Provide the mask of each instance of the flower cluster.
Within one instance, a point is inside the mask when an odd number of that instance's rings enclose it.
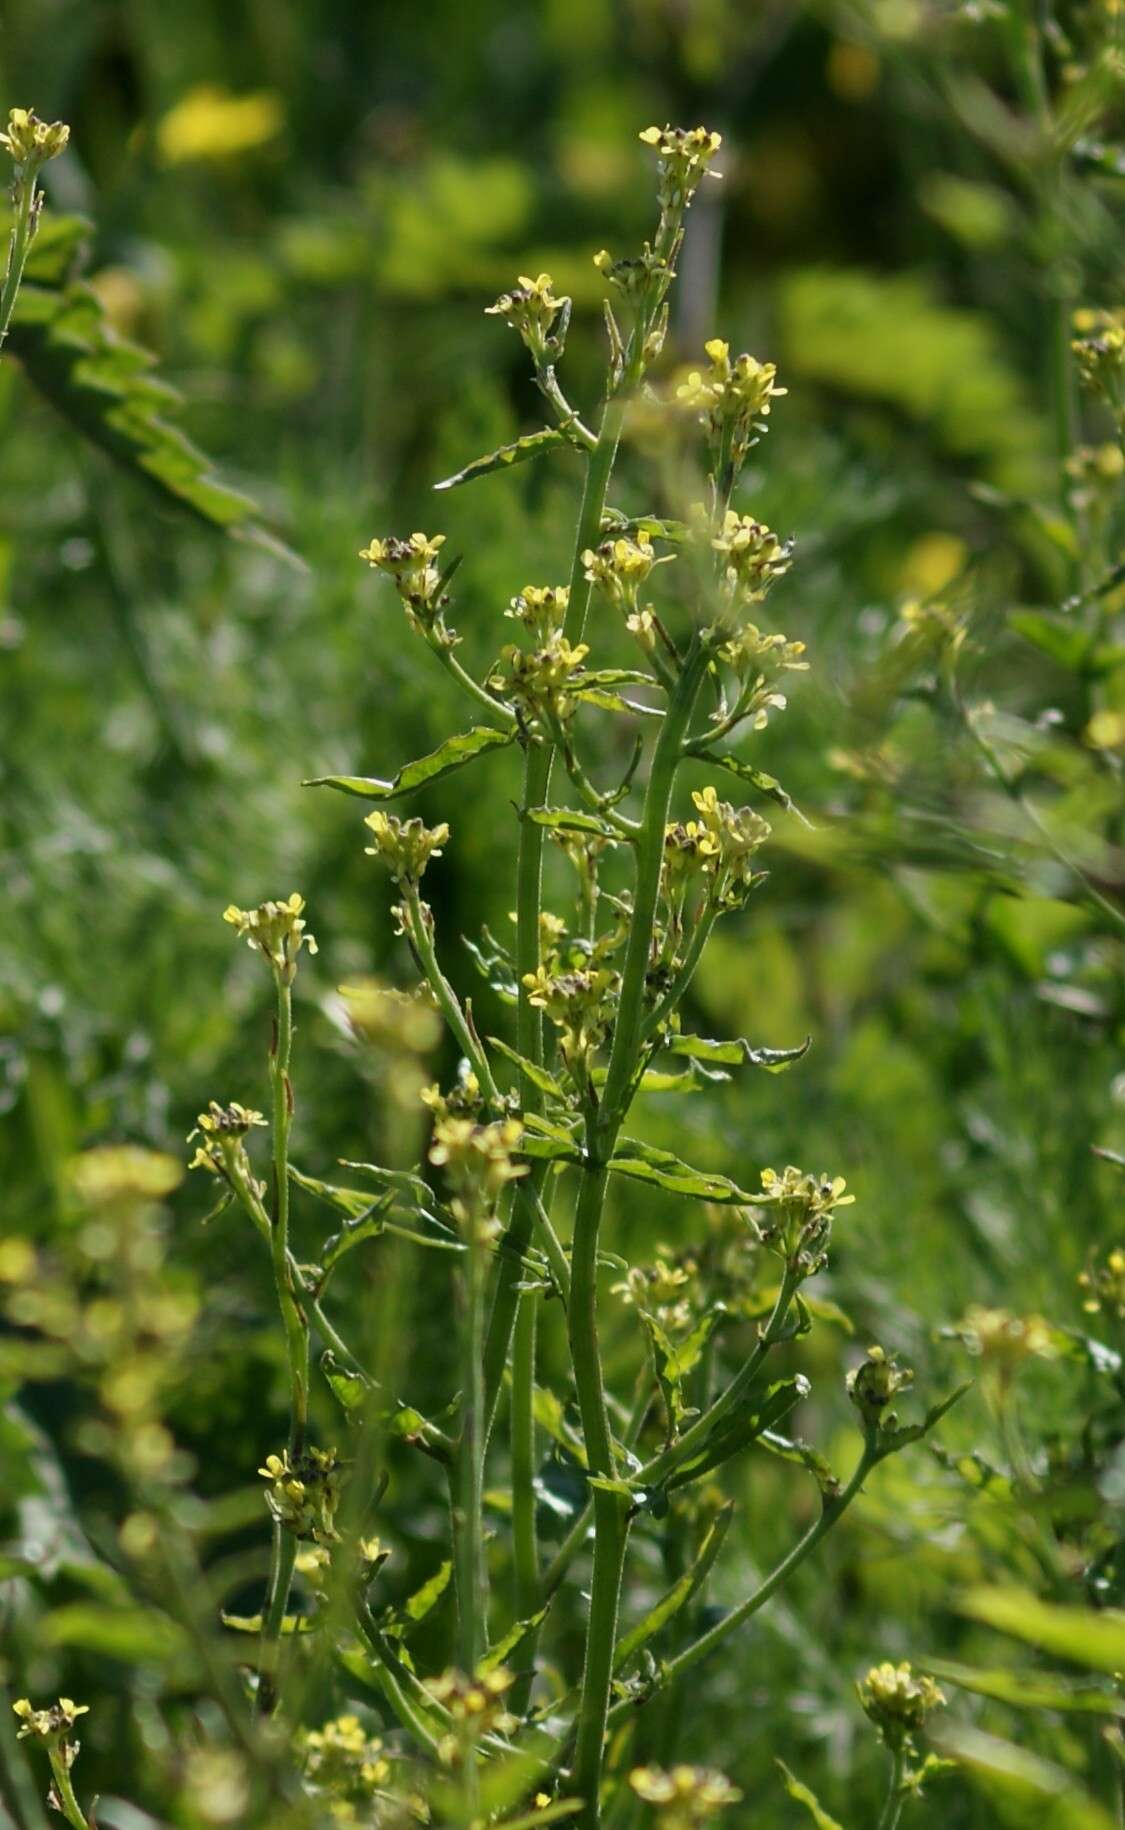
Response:
[[[538,644],[545,644],[562,631],[570,598],[569,587],[540,587],[529,585],[510,600],[505,616],[521,624]]]
[[[457,1764],[471,1745],[486,1734],[510,1734],[519,1724],[507,1707],[505,1699],[515,1680],[514,1674],[502,1665],[490,1669],[479,1668],[474,1677],[453,1668],[426,1683],[426,1687],[437,1702],[444,1706],[452,1720],[453,1732],[443,1738],[439,1748],[439,1755],[447,1765]]]
[[[635,1769],[629,1775],[630,1787],[639,1798],[655,1807],[661,1830],[691,1830],[707,1821],[719,1811],[741,1800],[742,1794],[722,1773],[712,1769],[682,1764],[667,1770],[654,1765]]]
[[[615,1016],[620,979],[616,972],[600,964],[568,965],[549,960],[524,979],[532,1006],[542,1010],[558,1029],[560,1053],[569,1070],[583,1079],[591,1055],[604,1039]]]
[[[1078,334],[1071,343],[1082,382],[1092,391],[1100,394],[1118,411],[1122,409],[1125,384],[1125,308],[1106,310],[1084,308],[1073,315],[1073,327]]]
[[[1103,1265],[1093,1266],[1081,1273],[1078,1279],[1080,1287],[1087,1292],[1083,1305],[1085,1311],[1092,1314],[1101,1313],[1120,1321],[1125,1319],[1125,1249],[1117,1247],[1110,1251]]]
[[[440,1043],[442,1031],[440,1016],[430,987],[424,982],[411,991],[400,990],[372,978],[348,980],[337,988],[350,1028],[359,1039],[394,1056],[423,1056],[432,1052]]]
[[[407,538],[374,539],[358,556],[391,578],[404,606],[410,626],[439,646],[452,647],[458,638],[441,623],[441,611],[449,599],[443,589],[443,576],[438,563],[439,550],[445,542],[445,535],[428,536],[422,532],[415,532]]]
[[[791,543],[783,544],[769,528],[749,515],[740,515],[735,509],[728,509],[719,533],[712,539],[712,546],[722,557],[726,584],[729,591],[746,602],[761,602],[773,580],[789,570],[791,563]]]
[[[915,1676],[910,1664],[905,1662],[895,1665],[888,1661],[871,1669],[856,1687],[860,1703],[888,1747],[895,1751],[909,1748],[912,1735],[923,1726],[928,1716],[946,1702],[945,1696],[933,1679],[927,1676]]]
[[[654,1317],[665,1330],[671,1333],[680,1333],[691,1325],[693,1314],[689,1293],[698,1276],[700,1264],[689,1251],[677,1256],[669,1246],[660,1245],[653,1264],[630,1267],[625,1279],[612,1287],[613,1293],[621,1296],[626,1303]]]
[[[606,249],[599,250],[592,258],[595,266],[625,298],[637,299],[647,291],[654,278],[662,284],[672,277],[666,260],[654,252],[650,243],[646,240],[640,256],[617,259]]]
[[[312,1445],[292,1458],[287,1449],[282,1455],[270,1454],[258,1472],[268,1483],[266,1503],[274,1519],[300,1539],[324,1545],[338,1540],[334,1520],[339,1501],[343,1469],[335,1449],[322,1450]]]
[[[317,953],[317,944],[303,917],[306,904],[302,896],[296,892],[284,901],[266,901],[253,910],[242,910],[231,904],[224,912],[223,920],[235,928],[239,936],[245,937],[251,949],[261,952],[283,983],[291,985],[296,975],[298,956],[302,946],[307,946],[310,955]]]
[[[773,399],[784,397],[789,391],[776,385],[776,364],[762,363],[745,352],[731,361],[729,344],[721,339],[713,339],[704,346],[710,364],[706,371],[691,370],[676,390],[676,400],[681,406],[700,415],[714,457],[733,474],[740,468],[769,415]]]
[[[739,908],[762,875],[753,869],[753,857],[772,832],[768,823],[751,808],[735,809],[731,803],[721,801],[711,785],[694,792],[692,798],[700,819],[671,823],[666,827],[664,841],[663,887],[667,900],[678,905],[686,889],[696,877],[705,879],[708,904],[717,911]]]
[[[4,145],[17,165],[34,169],[62,153],[69,142],[70,127],[62,122],[47,123],[39,119],[32,110],[13,108],[9,114],[7,130],[0,133],[0,144]]]
[[[506,1186],[527,1174],[526,1166],[516,1160],[523,1136],[521,1121],[513,1117],[482,1123],[472,1110],[472,1100],[454,1093],[446,1098],[433,1086],[422,1097],[435,1115],[429,1161],[443,1169],[453,1191],[451,1210],[460,1224],[472,1228],[477,1240],[491,1238],[497,1230],[496,1207]]]
[[[804,642],[789,639],[779,632],[763,632],[752,623],[747,623],[719,646],[718,655],[732,670],[742,684],[765,688],[784,671],[808,671],[808,662],[803,659],[806,649]],[[782,698],[780,708],[785,706]]]
[[[722,136],[701,126],[688,130],[667,125],[663,128],[652,126],[640,132],[640,140],[657,151],[659,162],[658,200],[663,212],[678,213],[688,206],[704,175],[719,175],[710,171],[711,163],[721,146]]]
[[[71,1765],[78,1751],[78,1743],[69,1739],[78,1717],[89,1712],[89,1706],[75,1704],[69,1697],[60,1697],[55,1704],[46,1709],[35,1709],[27,1698],[22,1698],[13,1703],[12,1708],[21,1725],[17,1732],[17,1739],[33,1737],[50,1745],[69,1748],[67,1764]]]
[[[301,1731],[297,1739],[297,1749],[306,1776],[317,1788],[333,1794],[368,1793],[373,1789],[385,1783],[391,1772],[390,1764],[383,1754],[383,1742],[377,1737],[368,1736],[358,1716],[347,1714],[325,1723],[321,1729]]]
[[[544,717],[551,723],[563,723],[569,719],[575,708],[575,690],[582,677],[584,662],[590,648],[584,643],[572,645],[562,633],[555,629],[537,650],[528,652],[514,645],[505,646],[488,680],[489,688],[521,707],[526,718]]]
[[[622,614],[626,627],[649,653],[655,643],[655,620],[652,607],[640,604],[639,594],[656,565],[670,562],[671,554],[658,558],[647,535],[641,533],[635,538],[619,536],[604,541],[595,549],[587,549],[582,555],[585,578],[603,593],[609,603]]]
[[[967,1350],[1003,1377],[1007,1377],[1024,1361],[1030,1358],[1053,1359],[1058,1355],[1049,1324],[1041,1315],[1018,1316],[1002,1308],[972,1305],[957,1324],[954,1331],[961,1339]]]
[[[847,1195],[845,1178],[805,1173],[790,1164],[781,1174],[769,1167],[761,1172],[762,1193],[755,1198],[754,1208],[768,1217],[754,1222],[759,1241],[784,1259],[790,1271],[806,1279],[824,1267],[833,1213],[842,1206],[854,1204],[854,1196]]]
[[[252,1182],[244,1141],[251,1129],[267,1125],[262,1113],[234,1102],[225,1107],[212,1099],[206,1111],[198,1115],[195,1128],[188,1134],[188,1142],[198,1140],[196,1151],[189,1164],[189,1169],[199,1168],[221,1177],[237,1188]]]
[[[486,315],[500,315],[517,331],[537,367],[557,360],[562,353],[571,302],[567,297],[559,298],[553,294],[553,279],[548,273],[542,273],[534,278],[520,274],[518,287],[501,295],[486,311]]]
[[[374,844],[365,848],[366,854],[377,857],[384,863],[397,883],[404,888],[416,889],[431,859],[442,855],[442,848],[450,836],[449,825],[443,822],[434,828],[427,828],[418,816],[402,821],[398,816],[377,810],[365,817],[365,824],[373,836]]]
[[[848,1394],[868,1426],[874,1427],[880,1424],[887,1406],[900,1391],[908,1389],[913,1384],[914,1374],[911,1368],[898,1366],[895,1355],[888,1355],[879,1345],[868,1348],[864,1362],[847,1374],[846,1385]]]

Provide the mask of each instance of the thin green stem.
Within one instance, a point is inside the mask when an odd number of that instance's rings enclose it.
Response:
[[[309,1333],[307,1319],[295,1296],[296,1286],[290,1273],[288,1148],[293,1106],[290,1072],[293,1029],[291,987],[283,971],[275,972],[277,993],[276,1024],[270,1058],[274,1184],[270,1242],[276,1291],[285,1333],[290,1379],[290,1423],[288,1441],[289,1460],[296,1461],[304,1451],[307,1433],[309,1369]],[[270,1713],[276,1704],[282,1625],[286,1611],[296,1551],[293,1535],[276,1521],[274,1527],[268,1604],[264,1619],[260,1652],[258,1706],[261,1713]]]
[[[731,1382],[702,1415],[672,1444],[640,1469],[635,1476],[637,1485],[658,1485],[669,1476],[680,1463],[702,1445],[718,1423],[735,1409],[754,1384],[766,1355],[784,1333],[788,1311],[800,1280],[786,1269],[769,1318],[752,1353]]]
[[[439,642],[433,642],[429,645],[442,667],[470,697],[484,708],[493,720],[499,722],[509,731],[515,731],[517,721],[509,707],[475,680],[460,663],[449,647]]]
[[[0,347],[6,338],[34,232],[36,187],[36,172],[34,168],[21,171],[17,177],[15,189],[15,212],[10,237],[7,264],[2,288],[0,292]]]
[[[906,1765],[906,1756],[902,1747],[892,1751],[892,1762],[888,1788],[884,1805],[876,1830],[896,1830],[905,1796],[903,1787]]]
[[[59,1747],[50,1747],[48,1751],[55,1792],[60,1813],[72,1827],[72,1830],[89,1830],[89,1825],[76,1796],[64,1755]]]
[[[454,990],[442,971],[436,955],[433,937],[432,914],[421,899],[416,885],[406,883],[403,887],[405,909],[409,917],[409,937],[423,972],[453,1036],[476,1076],[485,1095],[494,1104],[500,1104],[500,1096],[486,1055],[471,1027]]]
[[[484,1556],[483,1529],[484,1399],[483,1372],[485,1256],[481,1239],[471,1236],[465,1265],[464,1306],[461,1331],[461,1379],[463,1428],[457,1461],[458,1510],[457,1527],[457,1555],[460,1664],[467,1675],[474,1673],[487,1644],[487,1575]],[[482,1217],[471,1214],[469,1224],[475,1234]]]
[[[850,1480],[837,1496],[826,1501],[819,1516],[790,1551],[750,1596],[730,1610],[714,1625],[663,1666],[654,1686],[659,1691],[676,1682],[707,1657],[764,1606],[814,1550],[839,1520],[860,1491],[868,1473],[881,1457],[867,1444]],[[611,1726],[636,1705],[626,1700],[614,1705],[608,1714]]]
[[[692,937],[683,961],[671,985],[655,1008],[645,1020],[642,1030],[642,1039],[646,1041],[657,1034],[662,1023],[675,1011],[689,988],[719,913],[716,908],[707,907],[693,925]]]

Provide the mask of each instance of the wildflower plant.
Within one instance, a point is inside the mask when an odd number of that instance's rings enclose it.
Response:
[[[601,254],[608,353],[602,403],[589,420],[569,403],[560,378],[572,308],[546,273],[524,278],[489,307],[524,344],[550,422],[439,485],[452,488],[569,445],[586,470],[567,578],[524,582],[496,612],[497,659],[476,679],[457,659],[455,572],[440,533],[376,537],[359,555],[395,589],[409,626],[463,691],[478,721],[387,781],[339,775],[315,782],[372,802],[368,851],[392,878],[396,927],[461,1059],[453,1086],[426,1088],[433,1183],[370,1167],[400,1225],[443,1227],[459,1261],[459,1390],[441,1426],[396,1397],[412,1440],[446,1468],[457,1619],[454,1668],[428,1681],[404,1665],[357,1582],[354,1620],[375,1680],[407,1743],[432,1766],[431,1795],[452,1822],[485,1822],[505,1760],[524,1762],[519,1823],[565,1814],[590,1830],[616,1799],[645,1801],[666,1824],[703,1823],[740,1796],[723,1774],[678,1764],[669,1744],[657,1764],[628,1756],[637,1704],[671,1691],[767,1601],[843,1515],[878,1462],[926,1434],[952,1399],[905,1426],[888,1408],[911,1380],[893,1356],[873,1348],[848,1381],[861,1423],[860,1452],[847,1480],[776,1429],[810,1389],[803,1374],[769,1380],[771,1356],[813,1325],[802,1290],[826,1265],[833,1222],[852,1202],[843,1177],[739,1162],[735,1176],[707,1173],[628,1134],[637,1098],[743,1068],[785,1069],[805,1053],[685,1034],[685,1002],[713,927],[758,894],[772,827],[757,805],[739,805],[716,785],[725,775],[786,814],[792,806],[779,783],[729,744],[761,734],[786,703],[781,681],[806,669],[803,643],[765,627],[763,607],[793,562],[792,547],[738,499],[744,464],[783,395],[774,366],[715,340],[677,391],[657,376],[686,214],[720,147],[717,133],[662,127],[641,134],[657,162],[657,229],[636,257]],[[271,965],[279,996],[272,1196],[227,1162],[246,1146],[215,1117],[200,1126],[202,1164],[225,1174],[273,1248],[293,1370],[292,1441],[263,1468],[277,1541],[258,1679],[268,1709],[284,1709],[294,1681],[280,1633],[297,1542],[348,1555],[334,1522],[347,1511],[348,1470],[332,1445],[307,1443],[307,1349],[314,1334],[363,1391],[366,1375],[323,1314],[326,1267],[297,1267],[287,1253],[280,1196],[286,1172],[346,1210],[351,1195],[293,1172],[285,1151],[291,1107],[286,999],[304,932],[300,898],[227,917]],[[445,942],[422,888],[430,867],[457,841],[456,821],[427,824],[384,807],[503,746],[522,753],[512,951],[488,935],[471,952],[493,990],[516,1006],[513,1038],[481,1036],[471,1001],[445,968]],[[780,1565],[754,1591],[657,1665],[650,1650],[660,1630],[703,1585],[731,1514],[714,1478],[744,1451],[773,1447],[804,1464],[819,1484],[820,1511]],[[733,1243],[677,1258],[663,1247],[608,1291],[600,1284],[614,1199],[655,1187],[732,1216]],[[636,425],[656,411],[691,436],[696,485],[679,521],[625,515],[608,501],[616,464]],[[539,1543],[540,1457],[536,1423],[548,1401],[582,1489],[565,1542],[549,1560]],[[630,1537],[665,1520],[687,1546],[692,1579],[638,1621],[630,1604]],[[592,1536],[593,1564],[584,1656],[561,1682],[540,1652],[552,1604]],[[642,1362],[631,1404],[611,1391],[602,1338],[606,1295],[639,1319]],[[506,1456],[510,1493],[510,1569],[485,1539],[485,1468]],[[604,785],[591,735],[599,719],[633,726],[633,758],[623,779]],[[538,1335],[547,1311],[565,1316],[568,1386],[544,1394]],[[569,914],[544,905],[545,851],[550,841],[572,864],[577,892]],[[727,1364],[718,1339],[725,1319],[753,1312],[757,1336]],[[622,642],[632,642],[636,665],[614,662]]]

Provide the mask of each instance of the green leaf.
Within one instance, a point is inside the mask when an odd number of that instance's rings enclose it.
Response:
[[[550,830],[572,831],[600,836],[615,844],[620,843],[622,835],[605,821],[593,815],[570,809],[559,809],[542,806],[528,809],[525,817],[533,822]]]
[[[525,1619],[516,1621],[506,1634],[490,1649],[481,1662],[481,1670],[490,1671],[501,1665],[513,1664],[525,1643],[534,1638],[545,1620],[551,1605],[549,1600],[543,1607]]]
[[[789,1796],[797,1802],[804,1805],[819,1830],[843,1830],[839,1822],[823,1809],[815,1795],[808,1786],[798,1779],[779,1758],[776,1763],[781,1773]]]
[[[672,1431],[678,1431],[685,1412],[682,1390],[683,1382],[698,1363],[704,1348],[715,1328],[725,1317],[725,1310],[719,1305],[704,1315],[683,1341],[674,1345],[656,1318],[643,1308],[638,1310],[639,1317],[648,1334],[654,1371],[664,1399]]]
[[[657,1185],[672,1193],[722,1204],[750,1205],[755,1198],[724,1176],[698,1170],[686,1164],[671,1152],[637,1140],[625,1138],[621,1140],[610,1161],[609,1167],[614,1173]]]
[[[530,1082],[541,1091],[564,1102],[566,1096],[560,1084],[542,1064],[533,1063],[520,1054],[501,1039],[489,1036],[488,1043],[521,1070]]]
[[[690,1035],[673,1035],[664,1040],[662,1046],[670,1052],[703,1062],[724,1065],[751,1065],[776,1073],[784,1072],[808,1053],[812,1043],[811,1035],[802,1044],[786,1049],[753,1048],[745,1039],[716,1040]]]
[[[928,1731],[941,1751],[949,1755],[1000,1804],[1007,1822],[1036,1826],[1036,1830],[1113,1830],[1114,1820],[1102,1806],[1080,1790],[1071,1772],[1017,1745],[959,1721],[946,1720]]]
[[[943,1659],[917,1660],[929,1674],[973,1694],[985,1696],[1021,1709],[1042,1709],[1125,1716],[1125,1698],[1108,1687],[1077,1683],[1063,1674],[1042,1670],[979,1669]]]
[[[567,1457],[583,1470],[583,1480],[585,1483],[586,1454],[580,1433],[567,1420],[563,1404],[554,1392],[543,1386],[536,1384],[533,1396],[533,1413],[537,1423],[566,1453]]]
[[[841,1483],[825,1457],[811,1445],[799,1438],[790,1439],[772,1430],[762,1430],[758,1440],[763,1448],[785,1460],[804,1467],[812,1474],[822,1495],[826,1498],[833,1498],[841,1491]]]
[[[665,1627],[674,1616],[694,1598],[706,1580],[716,1559],[732,1520],[734,1511],[734,1501],[725,1501],[710,1523],[690,1566],[636,1626],[621,1639],[614,1654],[614,1671],[621,1671],[638,1652]]]
[[[261,1613],[250,1616],[241,1616],[221,1611],[220,1618],[223,1625],[232,1631],[249,1635],[260,1635],[263,1623],[263,1617]],[[296,1634],[305,1634],[314,1631],[319,1623],[311,1616],[286,1614],[283,1618],[281,1632],[283,1636],[292,1636]]]
[[[390,781],[350,776],[330,776],[305,780],[303,786],[327,786],[356,797],[372,801],[383,802],[414,791],[459,770],[487,751],[510,746],[515,740],[515,731],[479,726],[449,738],[430,754],[404,766]]]
[[[534,459],[546,451],[573,444],[562,429],[544,428],[536,432],[524,435],[465,466],[462,470],[434,485],[435,491],[446,491],[502,469],[509,469]]]
[[[540,1160],[579,1163],[584,1159],[578,1137],[564,1125],[539,1114],[525,1113],[523,1117],[524,1133],[520,1147],[520,1154]]]
[[[1091,634],[1070,620],[1043,612],[1033,611],[1016,611],[1009,614],[1010,627],[1068,671],[1083,672],[1092,647]]]
[[[176,506],[187,511],[210,528],[255,543],[298,565],[296,557],[260,524],[255,503],[216,479],[207,458],[172,421],[183,405],[179,393],[155,377],[153,356],[115,331],[95,290],[76,275],[93,226],[83,219],[45,217],[39,227],[12,317],[6,349],[17,357],[29,381],[80,434]]]
[[[166,1615],[153,1608],[103,1606],[93,1602],[76,1602],[54,1610],[43,1619],[37,1630],[40,1646],[51,1649],[72,1648],[116,1659],[129,1664],[162,1664],[188,1649],[189,1642],[185,1631]]]
[[[328,1385],[346,1413],[353,1415],[359,1411],[371,1397],[374,1389],[369,1380],[341,1365],[329,1349],[321,1355],[319,1365]]]
[[[380,1623],[383,1631],[391,1638],[400,1639],[431,1613],[448,1589],[452,1576],[452,1561],[448,1559],[442,1562],[434,1573],[398,1607],[386,1610]]]
[[[749,785],[781,807],[784,811],[792,813],[806,825],[810,824],[775,777],[756,768],[729,752],[712,750],[704,746],[692,748],[690,754],[698,761],[712,764],[723,769]]]
[[[796,1404],[808,1396],[810,1388],[808,1380],[799,1374],[791,1378],[774,1382],[757,1401],[751,1396],[734,1415],[718,1419],[700,1447],[676,1465],[674,1473],[666,1484],[670,1491],[693,1482],[729,1460],[776,1426]]]
[[[1009,1636],[1078,1665],[1115,1674],[1125,1669],[1125,1612],[1046,1603],[1028,1591],[996,1587],[973,1588],[960,1597],[958,1611]]]
[[[290,1179],[301,1189],[340,1211],[353,1220],[366,1216],[371,1212],[374,1199],[370,1192],[336,1186],[305,1174],[290,1162],[288,1169]]]

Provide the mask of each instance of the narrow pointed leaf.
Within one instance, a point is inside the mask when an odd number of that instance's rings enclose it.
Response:
[[[960,1597],[959,1612],[1030,1645],[1080,1666],[1115,1674],[1125,1670],[1125,1612],[1047,1603],[1026,1590],[982,1587],[970,1590]]]
[[[808,1786],[798,1779],[779,1758],[776,1763],[780,1771],[790,1798],[803,1805],[813,1820],[818,1830],[842,1830],[840,1823],[822,1808],[816,1796]]]
[[[526,435],[471,462],[460,471],[434,485],[436,491],[450,490],[499,470],[509,469],[536,458],[546,452],[572,443],[563,430],[555,428],[545,428]]]
[[[492,727],[473,727],[448,739],[430,754],[406,765],[390,780],[352,776],[329,776],[306,780],[302,786],[326,786],[358,798],[381,802],[407,794],[457,771],[488,751],[509,746],[516,739],[514,730],[505,731]]]
[[[792,813],[805,824],[810,824],[775,777],[748,764],[730,752],[711,750],[704,745],[697,748],[693,746],[691,753],[696,760],[712,764],[725,770],[773,801],[785,811]]]
[[[926,1672],[943,1681],[974,1694],[985,1696],[1020,1709],[1042,1709],[1125,1717],[1125,1698],[1110,1687],[1079,1683],[1062,1673],[1032,1669],[979,1669],[940,1658],[918,1661]]]
[[[490,1649],[481,1662],[481,1669],[487,1672],[501,1665],[514,1664],[523,1646],[537,1634],[547,1616],[550,1606],[550,1602],[527,1618],[515,1622],[506,1634]]]
[[[488,1037],[489,1044],[510,1061],[541,1091],[561,1101],[565,1099],[565,1093],[560,1084],[548,1070],[539,1064],[531,1062],[501,1039],[494,1037]]]
[[[669,1490],[691,1483],[724,1463],[759,1439],[766,1430],[772,1430],[810,1392],[809,1382],[802,1374],[776,1382],[755,1402],[751,1396],[742,1410],[730,1418],[720,1419],[700,1447],[678,1466],[667,1484]]]
[[[615,844],[620,842],[622,836],[610,824],[594,815],[574,810],[543,807],[529,808],[525,816],[534,823],[550,830],[569,831],[600,836]]]

